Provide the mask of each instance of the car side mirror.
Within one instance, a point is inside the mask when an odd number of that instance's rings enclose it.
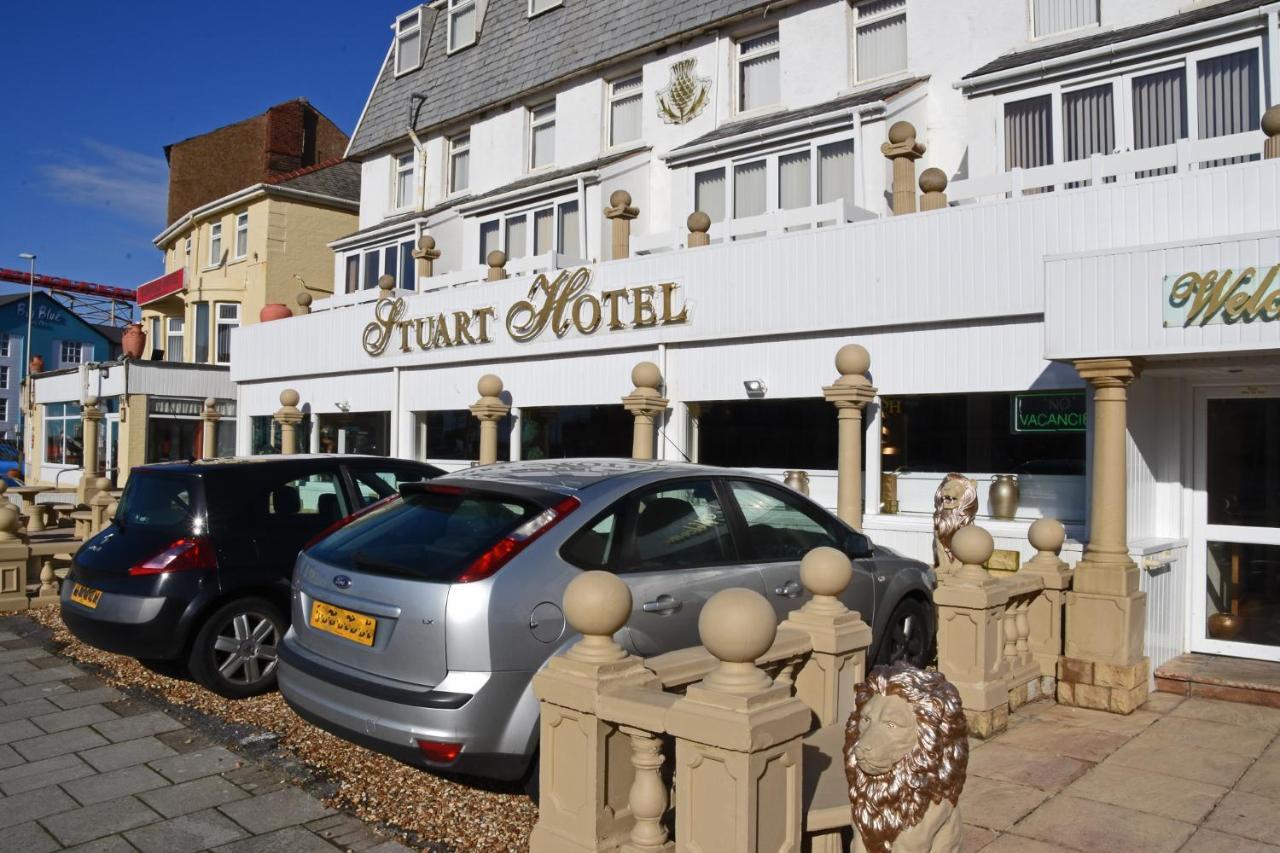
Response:
[[[865,534],[857,531],[849,531],[845,543],[845,548],[846,554],[853,559],[868,558],[873,556],[872,547],[870,540]]]

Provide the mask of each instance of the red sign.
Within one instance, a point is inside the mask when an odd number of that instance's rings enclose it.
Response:
[[[182,290],[184,285],[184,269],[178,269],[172,272],[152,280],[139,286],[137,290],[137,301],[140,306],[150,303]]]

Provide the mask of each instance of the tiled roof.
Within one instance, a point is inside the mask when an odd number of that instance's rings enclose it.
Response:
[[[396,78],[393,70],[394,50],[388,54],[348,152],[355,157],[406,136],[412,93],[426,95],[414,129],[432,128],[481,109],[507,101],[594,66],[680,36],[688,37],[736,16],[780,4],[775,0],[643,0],[634,3],[617,0],[565,0],[563,5],[529,19],[524,0],[489,0],[476,45],[446,55],[448,13],[424,11],[424,20],[430,32],[421,68]]]
[[[355,202],[359,202],[361,169],[359,163],[352,161],[335,159],[296,171],[277,176],[265,183],[311,193],[325,195]]]
[[[686,151],[714,141],[763,130],[777,126],[892,98],[928,78],[923,76],[891,82],[876,88],[844,96],[822,103],[794,110],[784,110],[757,117],[724,124],[705,134],[672,150],[669,156],[677,156]]]
[[[1237,13],[1244,12],[1266,5],[1275,0],[1224,0],[1193,8],[1172,16],[1114,30],[1099,30],[1078,38],[1065,40],[1006,54],[963,76],[965,80],[1058,58],[1095,48],[1116,45],[1123,49],[1123,42],[1147,36],[1156,35],[1194,24],[1205,22]]]

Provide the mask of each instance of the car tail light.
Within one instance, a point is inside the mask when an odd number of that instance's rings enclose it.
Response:
[[[160,552],[129,569],[128,574],[133,576],[157,575],[185,571],[216,569],[217,565],[212,543],[203,538],[183,538],[172,543]]]
[[[310,539],[304,544],[301,550],[306,551],[326,537],[350,524],[359,518],[399,498],[399,494],[392,494],[335,521]]]
[[[458,743],[443,742],[418,739],[417,744],[420,751],[427,759],[435,762],[448,764],[456,760],[462,749],[462,745]]]
[[[465,583],[483,580],[491,576],[531,543],[580,506],[580,501],[573,497],[568,497],[523,524],[476,559],[457,579],[456,583]]]

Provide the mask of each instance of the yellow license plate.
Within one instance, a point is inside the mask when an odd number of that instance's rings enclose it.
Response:
[[[377,622],[376,618],[320,601],[313,600],[309,621],[312,628],[342,637],[367,646],[373,645],[376,632]]]
[[[79,583],[74,583],[70,597],[72,601],[94,610],[98,605],[102,595],[102,591],[85,586]]]

